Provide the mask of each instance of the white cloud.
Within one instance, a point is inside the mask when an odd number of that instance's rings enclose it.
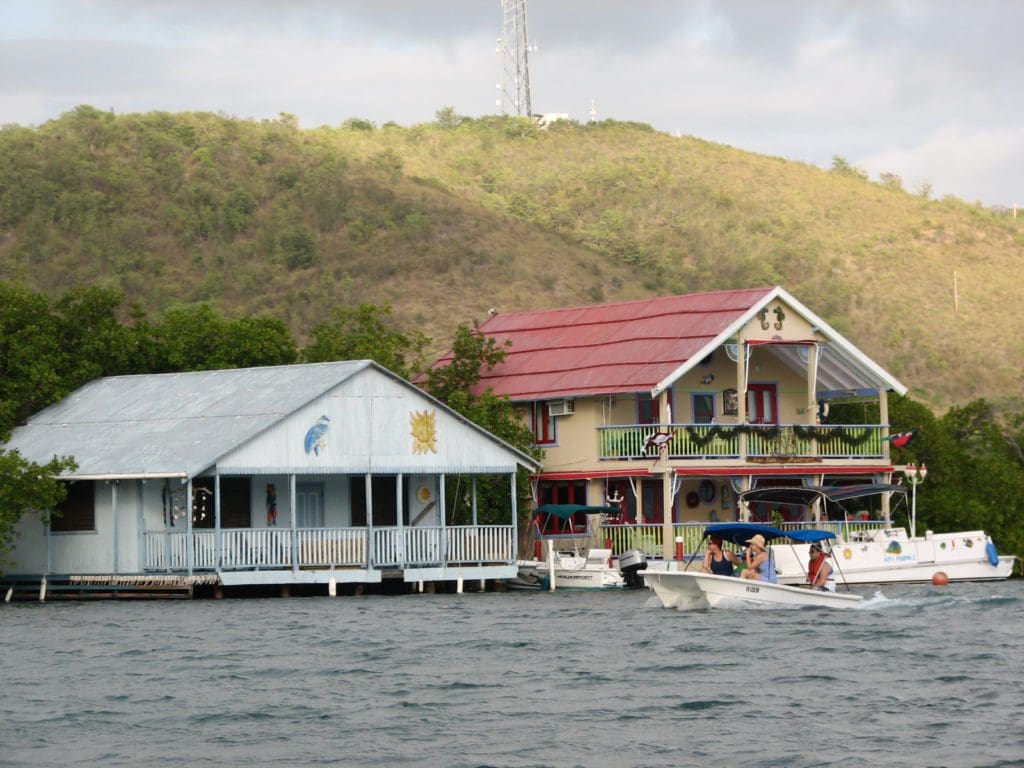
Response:
[[[997,130],[977,130],[964,125],[949,125],[943,127],[917,145],[883,150],[855,159],[855,164],[866,169],[873,179],[886,172],[896,172],[903,180],[905,190],[915,191],[924,183],[931,183],[935,197],[951,194],[971,202],[980,200],[986,203],[1010,205],[1024,201],[1021,183],[1024,172],[1024,128]]]

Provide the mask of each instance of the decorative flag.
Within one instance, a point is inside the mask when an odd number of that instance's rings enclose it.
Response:
[[[890,441],[893,446],[901,448],[904,447],[915,438],[915,437],[919,431],[917,428],[896,434],[883,438],[884,441]]]

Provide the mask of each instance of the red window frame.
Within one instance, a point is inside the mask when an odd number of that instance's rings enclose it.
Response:
[[[750,383],[747,388],[747,422],[753,424],[779,424],[779,418],[777,396],[777,388],[775,384],[761,383]],[[771,419],[765,415],[765,395],[771,409]]]
[[[531,413],[531,428],[535,445],[550,445],[556,443],[556,437],[555,418],[551,416],[548,405],[548,401],[537,401],[532,404]]]

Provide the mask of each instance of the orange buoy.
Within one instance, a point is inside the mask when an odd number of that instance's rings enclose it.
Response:
[[[945,586],[949,584],[949,577],[945,572],[939,571],[933,574],[932,579],[932,584],[936,586]]]

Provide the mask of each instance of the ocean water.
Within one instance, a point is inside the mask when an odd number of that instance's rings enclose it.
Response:
[[[0,766],[21,766],[590,766],[1024,766],[1024,580],[988,584],[865,587],[866,603],[857,610],[746,610],[684,613],[663,609],[649,591],[463,594],[243,600],[17,604],[0,606]]]

